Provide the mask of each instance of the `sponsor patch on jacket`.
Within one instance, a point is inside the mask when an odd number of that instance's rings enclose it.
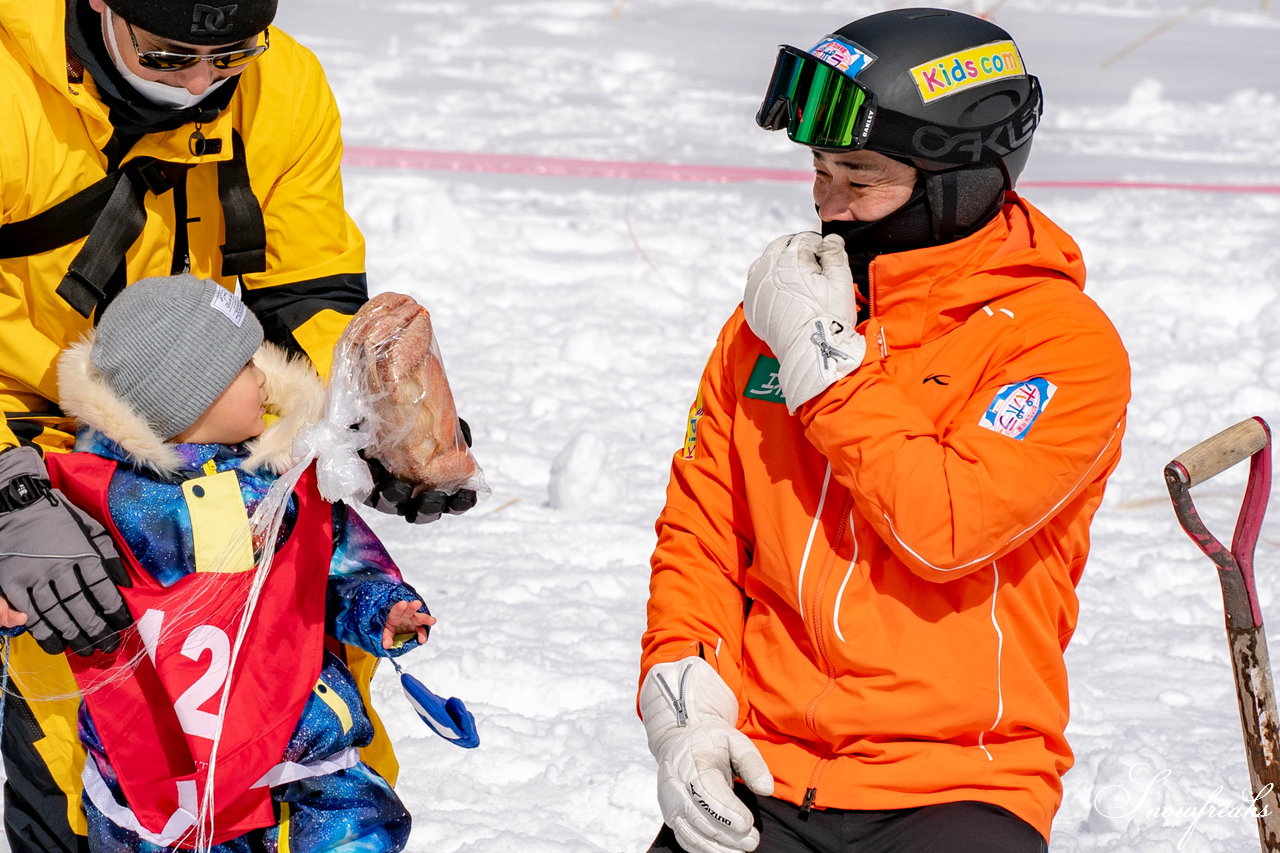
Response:
[[[943,56],[914,67],[909,72],[925,104],[974,87],[1005,78],[1025,76],[1025,70],[1019,53],[1013,41],[1005,40]]]
[[[756,399],[785,404],[785,402],[778,379],[779,363],[777,359],[769,356],[761,355],[757,359],[742,395],[749,399]]]
[[[808,52],[820,61],[832,66],[852,77],[856,77],[860,72],[874,62],[876,57],[855,44],[835,36],[827,36]]]
[[[688,418],[684,446],[681,455],[683,459],[690,460],[694,458],[697,447],[698,431],[699,422],[705,413],[701,386],[691,407]]]
[[[1015,439],[1023,439],[1036,420],[1047,407],[1058,388],[1040,376],[1018,383],[1007,385],[999,389],[980,422],[983,427]]]

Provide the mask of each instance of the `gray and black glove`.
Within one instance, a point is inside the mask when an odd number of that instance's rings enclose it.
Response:
[[[411,523],[425,523],[437,520],[445,513],[456,515],[471,509],[477,502],[477,493],[470,489],[460,489],[453,493],[438,491],[427,491],[413,495],[414,486],[395,477],[376,458],[364,457],[373,479],[373,489],[364,503],[382,512],[401,516]],[[460,430],[468,447],[472,444],[470,428],[465,420],[459,419]]]
[[[45,652],[56,655],[68,647],[85,656],[97,649],[109,653],[118,647],[118,633],[133,622],[117,587],[133,585],[109,537],[103,527],[50,486],[47,470],[36,449],[25,447],[0,451],[0,592],[12,608],[28,615],[27,628]]]

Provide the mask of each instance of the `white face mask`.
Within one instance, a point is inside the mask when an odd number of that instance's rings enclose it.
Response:
[[[183,109],[199,103],[211,94],[230,78],[225,77],[212,83],[201,94],[193,94],[185,88],[142,78],[128,68],[123,60],[115,38],[114,17],[110,8],[105,8],[103,15],[105,44],[116,68],[128,84],[145,99],[158,106],[174,109]]]

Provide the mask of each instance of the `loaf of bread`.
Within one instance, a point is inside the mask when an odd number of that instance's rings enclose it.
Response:
[[[356,356],[351,361],[361,368],[369,400],[372,440],[365,453],[381,462],[396,478],[415,485],[415,493],[431,490],[453,492],[478,473],[478,468],[461,435],[455,405],[434,338],[429,313],[409,296],[386,292],[371,299],[357,313],[345,331],[339,346],[348,345]]]

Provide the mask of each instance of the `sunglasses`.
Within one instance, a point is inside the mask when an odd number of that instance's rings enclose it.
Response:
[[[865,146],[876,112],[874,96],[844,72],[795,47],[785,45],[780,48],[765,98],[756,117],[757,125],[769,130],[786,130],[790,139],[802,145],[826,149],[855,150]]]
[[[229,69],[244,66],[265,52],[269,47],[269,31],[263,31],[261,44],[229,51],[207,54],[180,53],[156,50],[143,51],[140,47],[133,28],[129,21],[124,21],[140,65],[152,71],[165,72],[179,71],[191,68],[202,62],[209,62],[214,68]]]

